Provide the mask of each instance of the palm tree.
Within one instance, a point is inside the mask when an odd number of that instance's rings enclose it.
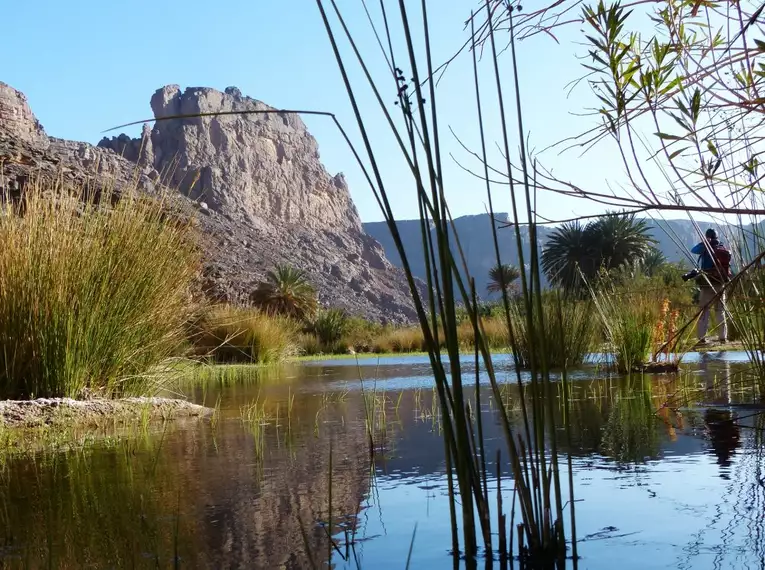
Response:
[[[551,283],[562,287],[568,291],[580,291],[585,279],[589,281],[594,280],[600,270],[610,270],[628,264],[633,264],[645,257],[654,241],[648,233],[650,229],[646,220],[635,218],[634,214],[608,214],[584,225],[577,221],[568,223],[555,230],[543,249],[541,260],[542,268]]]
[[[487,292],[492,293],[500,293],[504,290],[509,291],[514,281],[516,281],[520,276],[520,270],[511,264],[497,264],[489,270],[489,282],[487,286]]]
[[[649,234],[650,228],[646,219],[635,218],[634,214],[625,214],[617,215],[609,214],[592,221],[585,229],[592,233],[593,244],[597,250],[600,266],[608,270],[633,263],[643,258],[655,241]]]
[[[542,269],[550,282],[567,290],[577,290],[583,285],[582,273],[589,276],[592,272],[594,253],[591,233],[578,221],[563,224],[555,230],[543,248],[541,259]]]
[[[648,277],[652,277],[658,274],[666,266],[668,261],[666,257],[657,247],[650,246],[640,261],[640,266],[643,273]]]
[[[251,302],[267,311],[291,317],[300,320],[304,320],[311,317],[316,311],[318,303],[315,290],[310,284],[304,271],[285,265],[277,265],[273,271],[269,271],[266,276],[266,281],[262,282],[251,295]]]

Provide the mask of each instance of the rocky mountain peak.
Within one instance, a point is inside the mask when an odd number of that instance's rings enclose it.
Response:
[[[26,96],[22,93],[0,81],[0,123],[7,134],[21,141],[40,146],[47,146],[48,139],[42,126],[29,107]]]
[[[151,107],[156,119],[154,126],[140,138],[130,139],[124,135],[102,140],[98,146],[109,148],[146,168],[148,173],[169,175],[167,182],[191,198],[203,201],[215,211],[262,225],[274,222],[278,225],[293,224],[318,230],[326,229],[361,232],[361,223],[343,175],[330,176],[320,162],[318,144],[297,114],[282,113],[260,101],[242,95],[237,87],[229,87],[224,91],[203,87],[190,87],[183,90],[177,85],[167,85],[156,91],[151,98]],[[225,113],[221,115],[161,120],[167,116]],[[260,113],[233,114],[249,111]]]
[[[213,300],[236,303],[245,301],[264,276],[278,264],[288,264],[304,270],[317,291],[320,303],[380,321],[397,322],[414,320],[415,314],[404,273],[390,264],[380,243],[364,232],[343,175],[330,176],[319,160],[318,145],[298,116],[278,112],[162,120],[146,126],[138,139],[124,135],[102,140],[99,146],[47,136],[29,107],[24,94],[0,82],[0,195],[18,195],[29,181],[51,180],[76,187],[134,188],[147,193],[167,188],[180,190],[172,195],[173,206],[196,217],[204,259],[200,288]],[[276,110],[244,95],[233,86],[222,92],[208,88],[186,88],[170,85],[158,90],[150,100],[156,117],[242,110]]]

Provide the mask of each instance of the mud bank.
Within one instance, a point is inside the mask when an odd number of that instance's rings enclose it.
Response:
[[[68,398],[43,398],[32,400],[8,400],[0,401],[0,426],[16,428],[29,428],[56,425],[74,425],[101,424],[107,421],[125,422],[139,419],[160,420],[211,416],[213,409],[178,399],[147,397],[137,397],[112,400],[97,399],[89,400],[76,400]]]

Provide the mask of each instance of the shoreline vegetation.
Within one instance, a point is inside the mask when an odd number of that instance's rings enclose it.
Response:
[[[168,401],[130,398],[155,396],[184,372],[172,363],[180,359],[206,365],[269,365],[284,362],[401,355],[429,355],[429,345],[420,325],[385,325],[349,315],[339,308],[322,308],[304,271],[288,266],[275,267],[253,291],[248,305],[212,305],[194,290],[200,265],[193,220],[172,215],[168,200],[126,192],[72,190],[37,183],[30,186],[20,200],[5,200],[0,218],[0,235],[6,245],[0,253],[0,347],[0,397],[0,423],[6,428],[93,422],[97,414],[170,418]],[[680,268],[663,263],[646,271],[644,267],[620,268],[600,276],[591,296],[544,291],[539,300],[548,336],[557,335],[547,358],[550,368],[578,366],[593,352],[611,354],[623,373],[662,357],[651,354],[673,335],[672,323],[689,319],[695,310],[692,287],[679,280]],[[516,283],[520,272],[511,265],[491,268],[489,293],[507,292],[507,314],[501,301],[480,302],[476,308],[482,325],[481,340],[493,353],[513,353],[523,369],[528,367],[533,342],[523,300]],[[455,305],[456,336],[450,341],[466,354],[475,352],[475,327],[468,309]],[[210,414],[178,399],[181,413],[201,418]],[[673,363],[690,347],[687,338],[672,349]],[[442,350],[449,350],[440,322],[436,319]],[[613,301],[629,296],[630,303]],[[508,325],[516,336],[512,343]],[[27,407],[12,399],[31,403]]]
[[[165,383],[163,368],[175,357],[211,363],[269,364],[284,361],[372,354],[428,354],[429,344],[420,325],[384,325],[345,313],[341,308],[320,307],[314,288],[302,269],[278,265],[253,289],[248,305],[211,304],[195,291],[200,263],[193,220],[173,215],[167,197],[139,195],[137,191],[91,193],[38,183],[30,185],[21,199],[5,201],[0,219],[0,235],[6,245],[0,253],[0,347],[0,396],[7,398],[63,397],[89,399],[155,395]],[[612,352],[623,373],[662,356],[652,353],[669,340],[674,346],[664,356],[689,350],[690,339],[676,334],[677,323],[693,319],[693,285],[680,280],[682,269],[640,249],[622,259],[619,265],[581,274],[590,290],[566,288],[576,281],[576,267],[562,267],[556,259],[569,259],[565,228],[543,257],[552,270],[569,275],[559,288],[540,293],[540,310],[549,335],[563,335],[551,345],[562,349],[547,355],[549,367],[577,366],[593,351]],[[502,301],[477,301],[476,311],[482,325],[481,340],[494,352],[513,351],[523,369],[529,365],[532,338],[515,266],[504,265],[491,268],[488,294],[507,293],[507,314]],[[454,342],[460,351],[475,351],[475,327],[469,310],[456,303]],[[644,237],[647,227],[625,218],[620,227]],[[608,224],[595,224],[601,243],[610,240]],[[439,319],[434,319],[442,348],[446,348],[446,337]]]

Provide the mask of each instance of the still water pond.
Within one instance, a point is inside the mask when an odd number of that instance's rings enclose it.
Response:
[[[179,389],[191,400],[221,409],[215,421],[169,423],[118,442],[104,442],[82,450],[3,458],[0,475],[0,568],[296,568],[329,567],[365,569],[404,568],[416,525],[410,569],[451,568],[449,514],[442,442],[429,365],[424,357],[302,363],[275,370],[227,369]],[[742,353],[691,355],[681,377],[609,378],[593,367],[575,374],[572,444],[563,448],[573,459],[580,569],[765,568],[765,480],[761,434],[765,425],[738,375],[748,366]],[[484,386],[481,399],[490,472],[496,473],[495,449],[503,447],[497,408],[506,405],[518,422],[518,393],[508,357],[497,356],[504,381],[502,402],[494,400]],[[513,486],[503,465],[502,487],[509,505]]]

